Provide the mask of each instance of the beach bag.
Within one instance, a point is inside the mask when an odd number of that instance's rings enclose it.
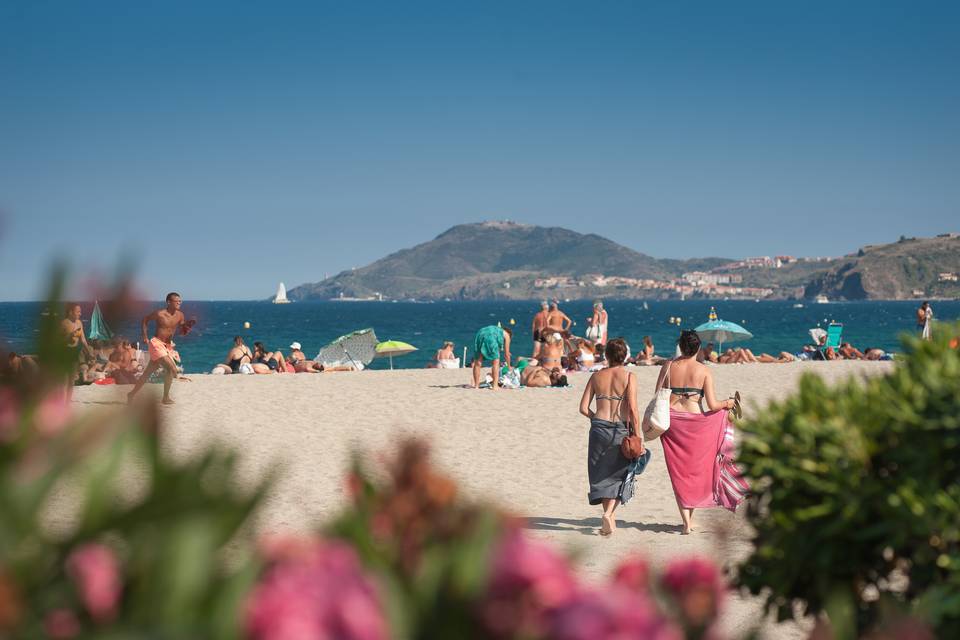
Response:
[[[599,326],[595,325],[591,325],[586,329],[585,334],[585,338],[591,341],[597,341],[601,335],[601,331]]]
[[[644,439],[650,441],[660,436],[670,428],[670,407],[669,403],[671,391],[667,384],[671,362],[667,366],[667,370],[661,386],[657,388],[653,398],[646,408],[642,422],[642,430]]]
[[[644,450],[641,438],[636,433],[631,423],[629,435],[623,438],[620,445],[622,455],[629,460],[636,460],[641,457]]]

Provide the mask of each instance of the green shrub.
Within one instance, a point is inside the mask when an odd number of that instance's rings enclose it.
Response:
[[[951,342],[960,329],[941,324],[935,341],[926,342],[910,337],[903,338],[905,357],[889,375],[831,385],[812,375],[803,376],[798,393],[781,403],[773,403],[756,418],[745,423],[740,461],[755,490],[748,503],[748,519],[754,530],[754,551],[739,567],[739,583],[755,594],[765,594],[768,609],[775,609],[780,619],[791,617],[797,608],[804,613],[828,613],[840,638],[858,636],[874,628],[888,613],[910,611],[931,620],[940,637],[960,637],[960,354]]]

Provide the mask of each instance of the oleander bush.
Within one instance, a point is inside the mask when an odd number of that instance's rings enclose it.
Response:
[[[783,402],[775,403],[745,424],[740,462],[755,491],[748,501],[748,518],[754,529],[754,551],[739,567],[739,584],[766,598],[767,607],[784,619],[798,613],[827,614],[838,637],[855,637],[873,631],[880,620],[909,612],[931,621],[940,637],[960,637],[960,354],[955,347],[960,328],[939,324],[935,340],[926,342],[914,337],[903,338],[905,358],[886,376],[832,385],[813,375],[803,376],[798,392]]]

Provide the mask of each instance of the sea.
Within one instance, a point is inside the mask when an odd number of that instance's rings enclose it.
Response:
[[[186,373],[209,372],[215,364],[224,360],[235,335],[241,335],[248,344],[261,340],[269,349],[280,349],[287,354],[291,343],[298,340],[309,357],[317,353],[321,347],[344,334],[360,329],[373,328],[379,340],[399,340],[415,346],[419,350],[392,360],[394,369],[423,368],[446,339],[454,342],[456,354],[462,358],[464,346],[470,354],[478,328],[499,323],[514,330],[513,355],[529,355],[532,348],[531,321],[539,306],[537,301],[366,302],[316,301],[278,305],[267,302],[235,301],[186,301],[181,306],[187,318],[197,318],[196,328],[188,335],[175,339]],[[611,337],[624,337],[636,352],[644,336],[651,336],[658,354],[671,355],[680,330],[707,322],[712,307],[721,319],[737,323],[753,334],[753,338],[729,346],[748,346],[755,354],[799,351],[811,339],[807,330],[834,322],[843,323],[843,338],[862,350],[875,346],[890,352],[900,351],[900,334],[915,332],[916,301],[872,301],[817,303],[788,301],[652,300],[605,300]],[[0,302],[0,342],[7,350],[34,354],[38,322],[45,305],[34,302]],[[590,301],[561,302],[561,309],[575,322],[574,333],[582,336],[593,307]],[[933,301],[936,320],[956,321],[960,316],[960,301]],[[136,342],[139,338],[139,317],[114,322],[113,331]],[[83,304],[83,318],[88,331],[92,303]],[[377,359],[369,368],[389,369],[389,359]]]

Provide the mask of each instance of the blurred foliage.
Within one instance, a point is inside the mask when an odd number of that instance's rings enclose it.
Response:
[[[153,405],[94,410],[74,417],[64,383],[76,367],[76,355],[66,348],[60,325],[64,271],[56,269],[44,315],[40,317],[35,353],[40,370],[15,376],[4,370],[0,385],[0,638],[83,637],[165,638],[232,638],[241,635],[240,607],[259,572],[246,522],[269,485],[268,479],[245,491],[238,487],[235,457],[214,447],[190,460],[175,460],[163,447],[163,434]],[[112,299],[118,309],[126,303],[124,286]]]
[[[487,637],[475,623],[475,606],[486,583],[488,562],[492,547],[502,532],[504,517],[493,509],[457,500],[457,485],[430,465],[425,445],[415,440],[403,442],[396,457],[385,468],[389,481],[378,485],[364,469],[356,456],[346,486],[353,498],[353,506],[332,523],[328,530],[329,536],[347,541],[356,549],[365,565],[377,573],[388,593],[388,614],[399,637],[410,638],[450,637],[469,638]]]
[[[955,347],[960,328],[940,324],[933,342],[904,337],[905,359],[886,376],[830,385],[815,375],[803,376],[798,393],[776,404],[743,425],[744,436],[739,460],[754,487],[748,505],[748,518],[754,530],[754,551],[740,566],[739,583],[755,594],[762,594],[781,619],[792,617],[796,608],[807,613],[827,612],[838,638],[852,638],[873,630],[880,621],[909,611],[931,621],[940,637],[960,637],[960,355]]]

